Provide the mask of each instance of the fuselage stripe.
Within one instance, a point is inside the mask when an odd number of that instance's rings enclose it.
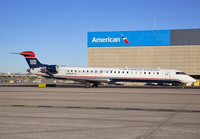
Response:
[[[61,75],[54,75],[55,77],[59,77],[63,78],[63,77],[71,79],[69,78],[85,78],[92,79],[96,78],[94,79],[100,79],[98,78],[103,79],[117,79],[121,80],[119,79],[136,80],[146,80],[161,81],[175,81],[179,82],[183,84],[183,82],[181,80],[177,79],[173,79],[159,78],[140,78],[126,77],[116,77],[102,76],[75,76]],[[44,74],[38,74],[36,75],[44,76],[48,77],[48,75]]]

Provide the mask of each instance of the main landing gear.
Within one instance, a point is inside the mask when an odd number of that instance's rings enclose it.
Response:
[[[86,83],[85,86],[87,88],[97,88],[98,86],[98,84],[96,83]]]

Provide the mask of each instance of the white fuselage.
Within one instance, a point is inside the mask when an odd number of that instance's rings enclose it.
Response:
[[[195,80],[191,77],[187,75],[179,70],[173,69],[169,69],[149,68],[113,68],[93,67],[59,67],[59,72],[56,74],[54,74],[54,77],[58,79],[71,79],[79,81],[88,82],[120,82],[118,81],[127,82],[155,82],[172,83],[183,84],[195,82]],[[31,73],[38,75],[44,76],[45,77],[50,76],[41,72],[40,68],[35,68],[30,70]]]

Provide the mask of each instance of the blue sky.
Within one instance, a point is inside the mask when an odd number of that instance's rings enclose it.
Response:
[[[42,63],[70,66],[88,66],[87,31],[123,31],[146,30],[154,30],[154,20],[156,20],[156,30],[173,29],[183,29],[200,28],[200,17],[199,19],[200,10],[199,6],[200,2],[199,0],[0,0],[0,72],[25,73],[28,66],[22,56],[6,54],[9,52],[21,52],[29,50],[34,51],[36,55]]]

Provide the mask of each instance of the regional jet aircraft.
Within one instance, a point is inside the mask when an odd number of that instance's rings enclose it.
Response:
[[[191,83],[195,82],[195,79],[194,79],[185,73],[179,70],[173,69],[148,68],[116,68],[94,67],[60,67],[57,65],[51,65],[43,64],[40,62],[32,51],[24,51],[26,52],[16,53],[11,53],[14,54],[19,54],[25,57],[26,60],[30,68],[27,71],[33,74],[41,76],[48,78],[71,80],[82,82],[86,84],[85,87],[88,88],[92,87],[96,88],[99,84],[104,83],[128,82],[135,82],[160,83],[165,84],[163,83],[178,84],[183,85],[188,83],[192,84]]]

